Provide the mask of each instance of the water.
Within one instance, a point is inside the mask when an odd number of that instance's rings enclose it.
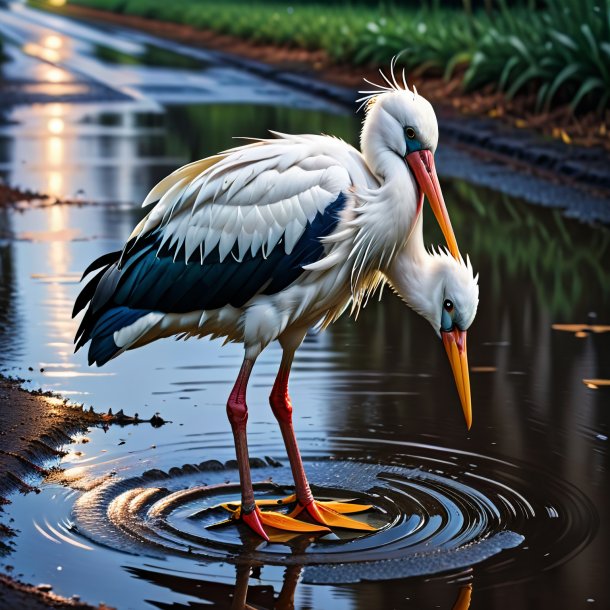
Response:
[[[609,324],[609,232],[564,219],[561,215],[457,180],[441,179],[461,249],[469,253],[481,276],[481,304],[468,338],[475,423],[467,433],[443,347],[427,325],[389,293],[366,308],[356,322],[345,317],[322,334],[309,336],[297,356],[291,383],[297,434],[317,496],[362,499],[378,508],[364,516],[380,530],[335,541],[284,537],[264,546],[237,527],[206,530],[203,526],[223,517],[213,506],[237,495],[234,455],[224,404],[242,358],[242,347],[211,341],[162,341],[126,354],[101,369],[89,369],[84,352],[71,353],[77,322],[69,318],[81,270],[95,257],[120,247],[143,212],[136,207],[152,184],[179,165],[232,145],[233,135],[263,136],[269,128],[290,132],[327,132],[356,142],[359,120],[330,106],[270,87],[256,105],[238,103],[239,96],[203,104],[140,101],[91,104],[54,104],[13,110],[0,128],[0,171],[13,183],[90,202],[81,206],[54,205],[0,212],[0,363],[8,372],[29,378],[26,387],[51,389],[86,405],[148,417],[157,412],[170,423],[156,429],[148,425],[94,429],[68,448],[61,473],[42,483],[41,493],[15,496],[7,512],[18,532],[14,551],[2,561],[29,582],[50,582],[58,593],[125,608],[176,608],[229,607],[238,598],[263,607],[328,608],[466,608],[522,608],[531,605],[548,608],[607,607],[608,523],[608,387],[582,381],[610,378],[610,333],[553,329],[553,324]],[[278,497],[291,491],[281,437],[266,400],[281,356],[274,344],[258,360],[249,390],[251,455],[260,461],[252,473],[260,494]],[[426,227],[426,241],[441,243],[433,223]],[[106,51],[103,61],[121,59]],[[437,165],[443,174],[443,148]]]

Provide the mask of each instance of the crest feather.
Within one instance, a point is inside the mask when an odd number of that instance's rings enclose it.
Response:
[[[399,91],[407,91],[411,92],[408,86],[404,67],[400,73],[402,84],[397,80],[396,67],[398,56],[394,56],[391,61],[389,75],[386,75],[380,67],[379,72],[383,82],[379,83],[374,82],[366,78],[362,79],[369,85],[373,88],[357,92],[363,95],[359,98],[355,102],[360,104],[356,112],[359,112],[363,107],[367,113],[376,101],[378,95]],[[412,91],[414,98],[418,95],[414,85]]]

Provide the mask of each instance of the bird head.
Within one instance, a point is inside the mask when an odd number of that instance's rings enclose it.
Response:
[[[419,257],[399,256],[387,275],[391,285],[408,306],[421,315],[431,324],[437,335],[441,338],[450,362],[468,430],[472,422],[472,410],[466,341],[467,331],[475,318],[479,299],[478,273],[476,277],[469,259],[455,258],[447,251],[437,251]]]
[[[408,89],[403,75],[403,88],[399,85],[394,74],[394,64],[392,64],[391,80],[380,71],[387,85],[378,85],[371,83],[377,89],[360,92],[366,95],[358,100],[366,108],[366,115],[363,125],[361,137],[361,147],[365,158],[373,160],[377,168],[384,168],[384,159],[399,158],[409,168],[418,187],[418,213],[421,207],[425,194],[445,238],[451,254],[458,260],[460,256],[458,246],[451,224],[435,168],[434,155],[438,142],[438,123],[432,106],[426,99],[419,95],[414,86],[412,91]]]

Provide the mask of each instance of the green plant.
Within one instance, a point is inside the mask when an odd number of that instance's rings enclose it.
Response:
[[[547,109],[557,100],[568,102],[574,112],[585,102],[599,111],[608,106],[610,99],[610,0],[549,0],[546,10],[535,13],[513,12],[504,6],[494,24],[481,39],[465,77],[465,87],[473,89],[492,83],[511,98],[528,86],[537,90],[536,110]]]
[[[291,5],[277,1],[249,4],[241,0],[225,0],[221,5],[197,0],[73,0],[75,4],[190,25],[262,43],[324,51],[336,62],[387,66],[392,57],[400,55],[399,64],[416,73],[432,72],[450,79],[458,66],[467,66],[463,82],[468,91],[491,85],[502,91],[510,98],[525,92],[533,93],[535,110],[547,110],[556,103],[569,103],[573,111],[596,108],[600,112],[610,105],[610,0],[547,0],[543,8],[525,7],[523,2],[509,8],[507,0],[498,0],[495,12],[489,2],[484,13],[474,10],[468,1],[463,9],[439,7],[439,2],[428,3],[428,7],[418,11],[396,4],[374,6],[333,2],[325,4],[307,2]]]

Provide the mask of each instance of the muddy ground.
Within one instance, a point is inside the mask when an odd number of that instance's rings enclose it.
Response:
[[[47,475],[62,454],[60,447],[72,442],[72,435],[85,432],[90,425],[98,425],[103,421],[102,416],[86,411],[79,407],[69,405],[67,401],[48,393],[38,392],[28,392],[19,387],[22,380],[8,378],[0,374],[0,554],[10,553],[12,537],[16,534],[9,523],[4,522],[1,506],[10,503],[9,494],[14,493],[36,493],[35,481]],[[94,607],[74,599],[68,600],[53,594],[43,583],[33,586],[19,582],[19,575],[10,575],[16,578],[0,575],[0,608],[12,609],[67,608],[88,609]]]
[[[22,379],[10,378],[0,374],[0,555],[10,553],[13,537],[17,534],[3,517],[2,507],[10,503],[10,495],[14,493],[37,493],[36,483],[59,468],[59,459],[63,454],[61,447],[71,443],[74,435],[85,433],[89,427],[116,424],[125,425],[142,422],[121,414],[100,414],[86,409],[81,405],[72,405],[68,401],[49,392],[36,391],[30,392],[21,388]],[[32,585],[21,583],[19,574],[0,575],[0,610],[56,608],[74,608],[83,610],[92,608],[107,609],[104,605],[94,607],[74,599],[66,599],[56,595],[43,583]],[[161,425],[161,421],[157,417],[154,424]]]

